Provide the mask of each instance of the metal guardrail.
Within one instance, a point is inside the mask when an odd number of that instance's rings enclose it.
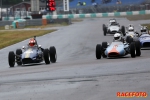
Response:
[[[91,18],[102,17],[117,16],[124,16],[135,15],[139,15],[150,14],[150,10],[143,10],[139,11],[134,11],[120,12],[106,13],[97,13],[83,14],[70,14],[56,15],[43,15],[43,17],[41,18],[46,19],[56,19],[71,18]]]

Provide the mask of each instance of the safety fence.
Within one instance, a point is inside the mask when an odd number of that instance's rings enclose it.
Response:
[[[83,14],[70,14],[56,15],[43,15],[43,17],[41,18],[46,19],[56,19],[71,18],[91,18],[102,17],[117,16],[124,16],[135,15],[139,15],[150,14],[150,10],[144,10],[140,11],[135,11],[121,12],[106,13],[97,13]]]

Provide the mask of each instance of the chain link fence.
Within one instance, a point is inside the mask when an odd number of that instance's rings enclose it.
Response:
[[[105,6],[101,5],[91,6],[78,7],[70,8],[70,10],[71,11],[67,12],[67,14],[80,14],[95,13],[107,13],[116,12],[120,12],[135,11],[146,10],[150,10],[150,3],[145,3],[147,4],[142,4],[138,5],[140,4],[132,5],[134,4],[128,5],[119,5]],[[66,11],[65,13],[62,8],[58,8],[57,10],[57,14],[66,14]]]

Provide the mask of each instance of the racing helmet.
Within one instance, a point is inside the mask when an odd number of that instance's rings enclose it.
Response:
[[[146,27],[142,27],[141,30],[141,32],[146,32],[147,31]]]
[[[133,32],[134,30],[134,28],[133,27],[129,27],[128,30],[129,32]]]
[[[35,46],[35,42],[36,43],[34,39],[33,38],[29,40],[29,46],[32,46],[30,47]]]
[[[114,40],[116,40],[120,41],[121,39],[121,34],[119,33],[115,33],[114,36]]]

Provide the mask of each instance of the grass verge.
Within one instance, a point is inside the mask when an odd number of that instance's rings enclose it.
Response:
[[[51,24],[39,26],[27,26],[24,28],[43,28],[54,27],[67,26],[68,26],[68,24],[64,22],[60,24]]]
[[[126,16],[127,19],[131,21],[142,20],[150,20],[150,14],[146,14],[148,15],[136,15],[130,16]]]
[[[3,48],[11,45],[22,41],[26,39],[30,38],[34,36],[40,36],[50,33],[54,31],[57,31],[55,30],[29,30],[31,31],[27,30],[22,30],[24,31],[21,30],[19,31],[0,31],[0,38],[1,36],[0,41],[0,49],[2,49]]]
[[[82,22],[84,20],[80,18],[75,18],[77,19],[71,19],[71,22]]]
[[[147,26],[148,30],[150,30],[150,24],[142,24],[142,26]]]

